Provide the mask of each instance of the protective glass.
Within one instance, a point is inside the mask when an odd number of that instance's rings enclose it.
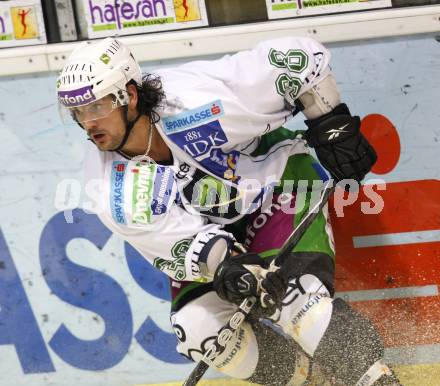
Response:
[[[85,105],[70,107],[68,107],[61,103],[59,103],[60,114],[63,122],[66,123],[70,123],[73,121],[81,124],[95,120],[104,118],[111,114],[114,110],[122,106],[122,105],[113,95],[109,95]]]

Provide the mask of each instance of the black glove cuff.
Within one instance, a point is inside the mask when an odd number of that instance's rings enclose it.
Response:
[[[305,120],[305,123],[307,126],[309,128],[317,126],[330,117],[334,116],[335,115],[351,115],[350,111],[348,107],[345,103],[341,103],[335,107],[332,111],[317,118],[309,120]]]

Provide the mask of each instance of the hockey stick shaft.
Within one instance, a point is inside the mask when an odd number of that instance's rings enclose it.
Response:
[[[308,212],[294,229],[278,252],[274,262],[279,259],[284,257],[287,254],[291,252],[294,247],[295,247],[310,225],[316,218],[321,210],[326,204],[330,196],[335,190],[335,186],[333,186],[333,181],[329,180],[320,197],[317,203],[311,208],[310,207]]]
[[[203,376],[209,367],[209,364],[213,362],[223,351],[228,341],[238,329],[257,301],[254,297],[245,298],[234,314],[230,319],[226,325],[221,328],[216,338],[216,340],[206,352],[201,360],[197,364],[182,386],[195,386]],[[334,191],[333,181],[330,180],[324,189],[319,200],[308,212],[294,229],[277,254],[274,262],[282,258],[292,250],[304,234],[310,225],[316,218],[321,210],[326,204],[330,196]]]

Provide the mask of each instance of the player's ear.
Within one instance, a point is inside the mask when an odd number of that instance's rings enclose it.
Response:
[[[136,110],[136,108],[138,101],[138,94],[136,86],[132,84],[128,84],[127,87],[127,92],[129,95],[129,101],[128,106],[129,110]]]

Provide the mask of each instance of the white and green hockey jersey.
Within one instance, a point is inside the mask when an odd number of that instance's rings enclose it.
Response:
[[[226,240],[234,237],[222,230],[222,224],[231,223],[260,206],[282,175],[289,156],[296,153],[307,152],[306,144],[281,126],[296,112],[295,99],[321,81],[329,72],[330,53],[314,39],[286,37],[261,43],[251,50],[229,55],[213,61],[195,61],[173,68],[158,71],[166,96],[165,104],[158,112],[161,118],[156,127],[173,154],[173,165],[141,164],[124,158],[116,152],[101,152],[90,143],[85,163],[86,182],[93,193],[97,214],[106,226],[132,245],[154,265],[176,280],[205,280],[199,261],[207,260],[207,254],[220,256],[226,252]]]

